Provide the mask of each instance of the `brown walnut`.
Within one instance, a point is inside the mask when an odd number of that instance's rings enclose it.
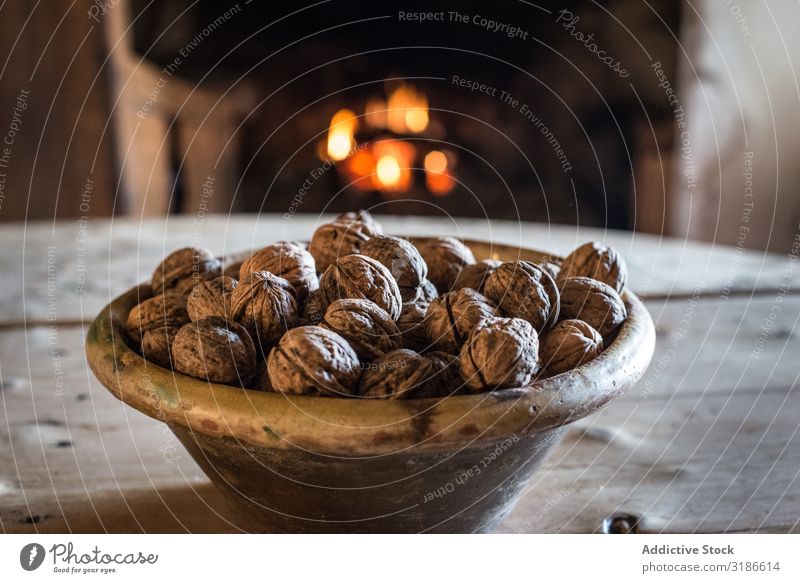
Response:
[[[324,272],[341,257],[360,253],[363,245],[372,237],[380,233],[367,223],[356,221],[350,222],[335,222],[322,225],[315,230],[310,242],[309,251],[315,260],[316,268],[319,272]]]
[[[379,359],[364,366],[364,370],[361,380],[359,393],[362,397],[369,398],[392,399],[406,399],[413,398],[414,393],[424,388],[430,380],[433,373],[431,360],[408,349],[399,349],[384,355]]]
[[[401,310],[402,301],[399,289],[396,282],[387,268],[374,259],[361,255],[350,255],[340,258],[324,272],[320,281],[320,285],[326,306],[337,299],[349,298],[370,300],[386,311],[394,321],[398,318]]]
[[[154,294],[159,294],[172,291],[186,295],[191,291],[192,287],[202,280],[213,279],[221,275],[222,271],[222,263],[208,250],[201,248],[188,247],[174,251],[165,258],[154,271],[151,281],[151,287]]]
[[[230,297],[237,284],[237,280],[227,276],[221,276],[215,279],[203,281],[194,286],[187,299],[187,311],[191,320],[196,321],[211,316],[230,317]]]
[[[489,298],[496,303],[505,316],[516,318],[521,318],[531,323],[538,333],[555,324],[559,313],[559,294],[555,283],[549,275],[539,266],[527,261],[518,260],[503,263],[487,279],[484,291]]]
[[[202,320],[184,325],[177,333],[172,343],[172,358],[176,371],[212,382],[242,386],[247,386],[255,375],[257,364],[256,350],[252,340],[244,327],[231,320],[216,316],[212,316]]]
[[[436,288],[430,280],[425,279],[420,285],[414,288],[400,288],[401,296],[404,303],[412,302],[429,304],[434,299],[439,296],[439,294]]]
[[[314,258],[307,250],[297,244],[286,242],[280,242],[258,250],[242,263],[239,274],[240,279],[253,272],[260,271],[266,271],[285,279],[294,287],[299,303],[304,302],[310,293],[316,290],[319,286]]]
[[[290,330],[283,336],[277,346],[271,350],[268,359],[269,379],[274,390],[289,394],[331,396],[348,396],[356,393],[361,372],[361,367],[357,355],[346,340],[334,332],[319,326],[301,326]]]
[[[560,284],[561,312],[559,316],[563,319],[579,319],[587,323],[600,333],[603,338],[609,338],[624,321],[627,317],[627,313],[624,303],[617,292],[607,284],[587,277],[571,277],[561,280]]]
[[[587,323],[577,319],[561,320],[542,337],[540,348],[541,360],[544,368],[542,377],[550,377],[571,370],[591,360],[600,354],[603,349],[603,342],[599,333]]]
[[[360,210],[356,212],[352,211],[344,212],[337,217],[334,222],[339,222],[350,223],[355,222],[365,224],[374,234],[378,235],[383,234],[383,229],[380,223],[374,218],[372,214],[365,210]]]
[[[401,313],[396,323],[399,330],[402,335],[402,339],[403,347],[418,352],[422,352],[427,349],[428,345],[427,335],[425,330],[424,319],[429,307],[426,303],[408,302],[403,304]]]
[[[475,259],[471,250],[460,241],[452,237],[434,238],[417,245],[421,255],[428,267],[428,277],[436,287],[439,293],[444,293],[452,290],[459,273],[464,267],[475,263]]]
[[[598,280],[612,287],[620,294],[627,283],[627,269],[624,259],[613,249],[599,242],[589,242],[577,248],[563,260],[558,277],[559,281],[571,277],[587,277]]]
[[[136,305],[129,313],[127,321],[127,329],[132,338],[141,341],[143,335],[147,330],[169,326],[180,327],[190,320],[186,308],[186,296],[175,292],[171,292],[150,298]]]
[[[553,257],[549,257],[537,263],[555,282],[558,279],[561,268],[561,260]]]
[[[454,290],[465,288],[471,288],[483,293],[486,279],[501,265],[501,261],[493,259],[484,259],[474,264],[465,266],[459,273],[453,286]]]
[[[264,349],[278,341],[287,330],[298,324],[298,306],[294,289],[289,282],[268,272],[263,271],[251,273],[241,279],[231,295],[230,306],[231,317],[246,328],[258,346]]]
[[[451,354],[439,351],[433,351],[424,356],[430,361],[430,368],[426,380],[419,389],[411,393],[411,398],[440,398],[454,395],[460,393],[464,384],[461,374],[459,358]]]
[[[145,331],[142,338],[141,347],[142,354],[147,360],[165,368],[172,368],[171,357],[171,346],[177,333],[179,328],[175,326],[168,325]]]
[[[493,302],[475,290],[467,287],[460,290],[446,293],[431,302],[424,320],[425,330],[431,349],[457,354],[471,331],[486,319],[496,315],[497,309]]]
[[[538,336],[532,325],[525,320],[517,318],[491,318],[473,330],[463,347],[459,357],[462,375],[469,391],[474,393],[501,388],[523,387],[529,384],[539,368],[539,347]]]
[[[302,307],[300,321],[300,325],[317,325],[322,321],[325,311],[325,303],[323,295],[320,288],[310,293]]]
[[[418,250],[408,241],[397,237],[380,235],[376,235],[368,240],[361,248],[361,254],[373,258],[385,266],[395,279],[400,288],[416,288],[426,280],[428,269]]]
[[[387,353],[402,347],[402,337],[394,321],[387,312],[369,300],[355,299],[343,299],[332,302],[327,309],[321,325],[345,338],[351,345],[362,362],[371,362]]]

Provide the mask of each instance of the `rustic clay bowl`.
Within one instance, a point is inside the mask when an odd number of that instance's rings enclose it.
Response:
[[[629,314],[617,337],[599,357],[573,371],[543,380],[524,388],[435,400],[366,400],[294,396],[248,390],[205,382],[149,364],[126,343],[125,324],[129,310],[150,292],[147,284],[126,292],[101,311],[88,332],[86,346],[89,364],[100,381],[119,399],[150,416],[166,422],[199,465],[248,520],[248,529],[272,532],[490,532],[512,508],[532,473],[559,441],[567,425],[605,406],[640,378],[652,358],[655,335],[651,318],[641,302],[629,290],[622,294]],[[532,250],[468,241],[477,258],[541,260],[546,254]]]

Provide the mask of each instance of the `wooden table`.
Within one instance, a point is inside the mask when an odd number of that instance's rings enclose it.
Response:
[[[588,239],[601,239],[616,247],[628,259],[632,289],[645,298],[657,327],[658,344],[651,369],[634,389],[600,413],[573,425],[562,443],[531,481],[520,503],[501,527],[501,532],[596,532],[605,517],[619,511],[636,515],[644,532],[800,531],[800,391],[797,387],[800,370],[800,296],[796,291],[798,263],[789,256],[744,253],[736,249],[618,232],[541,225],[461,220],[454,222],[407,218],[382,219],[388,233],[452,234],[548,249],[562,254]],[[148,276],[165,252],[197,241],[221,254],[285,239],[307,238],[317,219],[298,215],[291,219],[268,216],[188,217],[139,222],[130,220],[4,225],[0,231],[0,267],[4,292],[0,298],[0,393],[4,414],[0,419],[0,524],[4,532],[233,532],[238,531],[218,493],[166,428],[116,400],[95,380],[84,362],[83,339],[87,324],[110,299]]]

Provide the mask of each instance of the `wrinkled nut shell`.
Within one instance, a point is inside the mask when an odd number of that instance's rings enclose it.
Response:
[[[350,211],[342,213],[336,218],[334,222],[351,223],[355,222],[365,224],[374,234],[378,235],[383,234],[383,229],[380,223],[374,218],[372,214],[363,209],[356,212]]]
[[[319,286],[314,258],[307,250],[297,244],[285,242],[280,242],[258,250],[241,264],[239,275],[240,280],[250,273],[261,271],[266,271],[287,280],[294,287],[299,302],[304,302],[310,293],[316,290]]]
[[[213,316],[202,320],[184,325],[177,333],[172,343],[172,357],[175,369],[179,372],[212,382],[243,386],[249,385],[256,371],[256,351],[252,340],[243,326],[224,318]]]
[[[586,277],[572,277],[561,280],[561,319],[581,319],[598,331],[603,338],[609,338],[625,320],[628,315],[624,303],[618,293],[605,283]]]
[[[540,346],[541,360],[544,367],[543,376],[550,377],[573,369],[591,360],[600,354],[603,349],[603,342],[599,333],[588,324],[580,320],[570,319],[560,322],[544,335]]]
[[[539,368],[539,347],[538,336],[535,330],[527,321],[517,318],[493,318],[486,321],[472,332],[462,349],[459,358],[463,378],[469,391],[474,393],[501,388],[523,387],[529,384]]]
[[[188,297],[186,307],[190,319],[195,322],[210,316],[230,317],[230,300],[232,292],[237,285],[237,280],[227,276],[222,276],[212,280],[203,281],[194,286]]]
[[[171,354],[171,347],[179,328],[174,326],[165,326],[163,327],[147,330],[142,337],[141,348],[142,354],[145,359],[162,367],[172,369]]]
[[[428,342],[424,322],[425,316],[428,310],[428,304],[411,302],[403,304],[401,313],[396,323],[399,330],[402,335],[403,347],[418,352],[422,352],[428,348]]]
[[[369,300],[349,299],[332,301],[326,312],[321,325],[330,330],[337,333],[349,342],[362,362],[371,362],[387,353],[402,347],[402,337],[397,326],[388,313]]]
[[[298,323],[298,307],[294,289],[287,281],[268,272],[254,272],[241,279],[232,293],[230,309],[232,318],[244,326],[257,344],[264,348],[278,341],[284,333]]]
[[[320,272],[324,272],[341,257],[360,253],[362,246],[373,236],[380,234],[372,227],[365,222],[357,221],[353,222],[337,222],[321,225],[313,234],[308,250],[315,260],[316,269]]]
[[[459,273],[464,267],[475,263],[475,259],[471,250],[460,241],[452,237],[443,237],[432,239],[420,244],[418,248],[423,259],[428,267],[428,278],[436,287],[441,294],[452,290]]]
[[[527,261],[518,260],[503,263],[488,278],[485,285],[485,294],[495,303],[506,316],[514,318],[521,318],[531,323],[538,333],[554,325],[558,317],[560,305],[559,293],[555,283],[549,275],[539,266]]]
[[[407,349],[398,349],[385,355],[372,363],[365,365],[360,386],[360,395],[366,398],[395,399],[411,399],[414,392],[425,387],[432,374],[432,362],[427,358]]]
[[[434,300],[430,305],[426,314],[424,322],[428,342],[432,349],[457,355],[470,332],[488,318],[495,316],[497,312],[496,306],[487,298],[475,290],[467,287],[457,291],[445,293]]]
[[[175,292],[165,293],[148,299],[135,306],[129,313],[127,321],[127,328],[132,338],[141,341],[143,334],[148,330],[168,326],[181,327],[190,320],[186,308],[186,297]]]
[[[154,272],[151,281],[151,287],[154,294],[158,294],[173,291],[185,295],[189,293],[194,285],[201,281],[218,277],[222,272],[222,263],[208,250],[201,248],[186,247],[173,252],[162,261]]]
[[[411,398],[441,398],[450,396],[460,393],[463,386],[463,381],[461,374],[459,357],[448,353],[435,351],[426,355],[431,364],[427,378],[419,389],[412,392]]]
[[[374,259],[361,255],[349,255],[339,259],[325,271],[320,281],[321,288],[326,305],[336,300],[348,298],[370,300],[388,313],[394,321],[399,317],[402,305],[402,301],[399,289],[396,282],[387,268]]]
[[[403,287],[400,288],[401,296],[403,302],[406,303],[412,302],[429,304],[434,299],[439,296],[439,294],[436,288],[430,280],[425,279],[419,286],[413,288]]]
[[[289,394],[332,396],[346,396],[354,394],[357,390],[361,369],[360,363],[356,354],[348,342],[336,333],[318,326],[301,326],[288,331],[281,339],[278,345],[271,350],[268,359],[269,379],[274,390]]]
[[[303,325],[317,325],[322,321],[325,311],[325,303],[323,295],[320,289],[318,289],[310,293],[305,303],[303,304],[302,313],[300,320]]]
[[[577,248],[564,259],[558,276],[559,282],[569,277],[588,277],[605,283],[621,293],[627,283],[627,269],[624,259],[613,249],[599,242],[589,242]]]
[[[466,265],[459,273],[453,286],[454,290],[465,288],[471,288],[483,293],[486,279],[501,265],[501,261],[493,259],[484,259],[472,265]]]
[[[401,288],[418,288],[427,277],[428,269],[418,250],[408,241],[397,237],[377,235],[369,239],[361,248],[361,254],[375,259],[387,268]]]

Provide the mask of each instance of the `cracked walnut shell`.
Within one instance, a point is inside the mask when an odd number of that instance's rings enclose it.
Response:
[[[455,282],[462,268],[475,263],[475,259],[471,250],[459,240],[452,237],[442,237],[431,239],[417,245],[419,251],[428,268],[428,278],[436,287],[440,294],[453,290]]]
[[[587,323],[576,319],[561,320],[547,333],[542,338],[540,349],[541,358],[544,369],[542,377],[550,377],[573,369],[591,360],[600,354],[603,349],[603,342],[599,333]]]
[[[462,349],[459,358],[463,378],[469,391],[475,393],[493,389],[521,387],[529,384],[539,368],[539,348],[538,335],[529,322],[518,318],[493,318],[486,321],[472,332]]]
[[[402,305],[401,295],[396,282],[386,267],[372,258],[357,254],[342,257],[327,269],[320,279],[320,285],[326,305],[338,299],[350,298],[370,300],[386,311],[394,321],[399,317]]]
[[[197,321],[206,317],[213,316],[230,317],[230,296],[237,285],[237,280],[227,276],[221,276],[212,280],[203,281],[194,286],[188,297],[186,307],[191,321]]]
[[[471,331],[486,319],[496,315],[497,309],[493,302],[475,290],[467,287],[460,290],[446,293],[431,302],[424,320],[425,330],[430,347],[434,350],[457,354]]]
[[[362,362],[370,362],[402,346],[402,337],[398,328],[387,312],[369,300],[353,299],[341,299],[331,303],[326,312],[321,325],[345,338],[351,345]]]
[[[576,277],[580,276],[592,278],[607,284],[621,294],[627,282],[627,269],[624,259],[613,249],[599,242],[589,242],[579,247],[572,252],[563,260],[558,277],[559,282],[569,277]]]
[[[154,294],[159,294],[174,291],[185,295],[189,293],[194,285],[203,280],[214,279],[222,274],[222,262],[209,251],[203,248],[187,247],[171,252],[158,266],[153,273],[151,281],[151,287]]]
[[[570,277],[560,281],[561,319],[579,319],[587,323],[600,333],[603,338],[609,338],[625,320],[627,316],[627,311],[624,303],[618,293],[610,286],[597,280],[586,277]]]
[[[319,286],[314,258],[307,250],[297,244],[286,242],[280,242],[258,250],[242,263],[239,273],[240,280],[250,273],[261,271],[266,271],[287,280],[294,287],[299,303],[304,302],[310,293],[316,290]]]
[[[172,343],[172,358],[176,371],[212,382],[234,385],[247,386],[255,375],[257,364],[256,350],[252,340],[244,327],[230,320],[215,315],[201,320],[184,325],[177,333]]]
[[[283,336],[277,346],[270,351],[268,358],[268,374],[273,389],[287,394],[333,396],[348,396],[356,393],[361,372],[361,365],[355,352],[346,340],[334,332],[319,326],[301,326],[290,330]]]
[[[531,323],[538,333],[555,324],[559,314],[559,293],[554,281],[540,266],[527,261],[517,260],[503,263],[488,278],[485,285],[485,294],[497,304],[505,316],[516,318],[521,318]]]
[[[294,289],[288,281],[265,271],[249,273],[241,279],[232,293],[230,303],[230,313],[232,318],[244,326],[258,345],[264,348],[278,341],[285,332],[298,324],[298,306]]]

